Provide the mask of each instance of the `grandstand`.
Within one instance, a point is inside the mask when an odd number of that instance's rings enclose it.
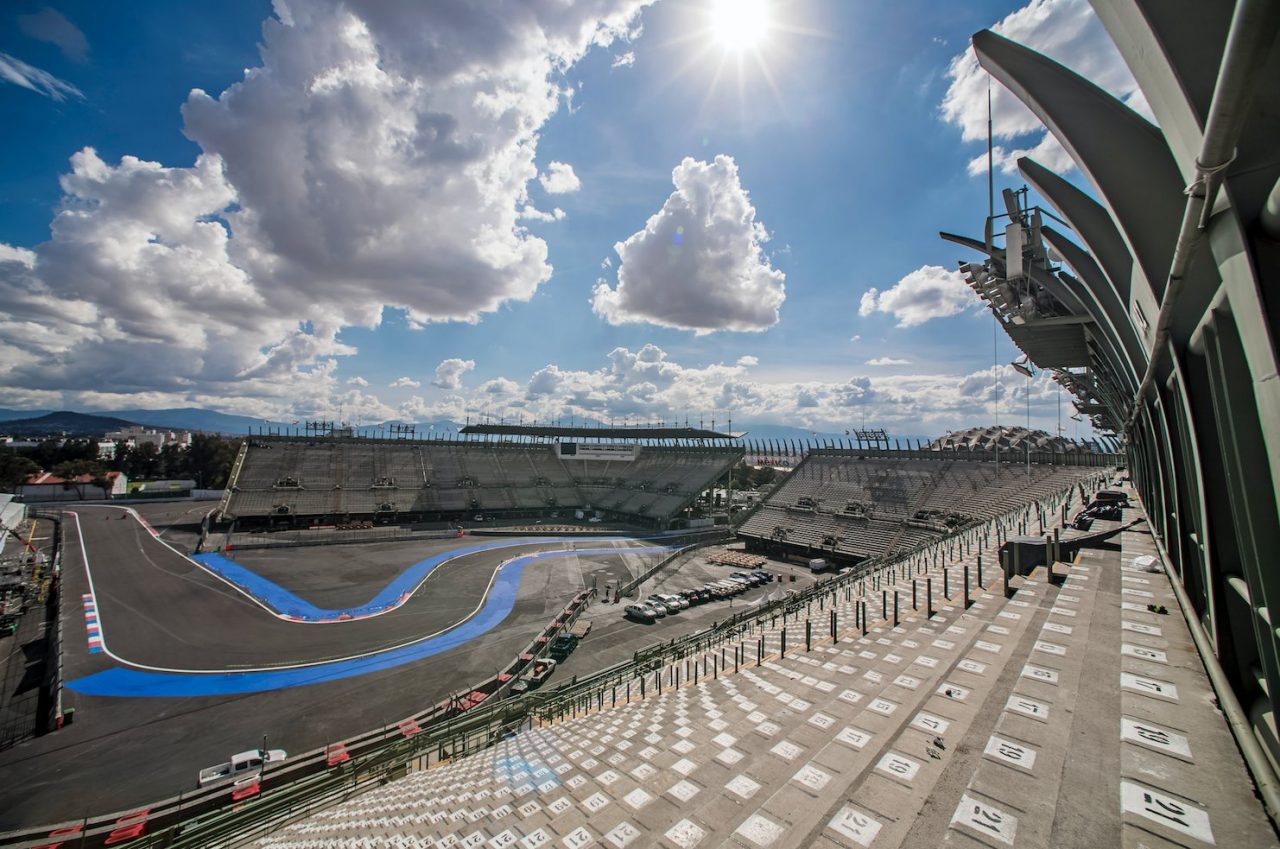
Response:
[[[971,452],[816,449],[808,455],[743,522],[738,535],[747,540],[749,550],[785,557],[826,557],[838,563],[854,563],[894,555],[1000,514],[1029,499],[1045,499],[1099,474],[1098,462],[1119,461],[1115,455],[1091,454],[1065,455],[1035,454],[1037,462],[1023,464],[1028,455],[1013,451],[998,463],[994,454]]]
[[[492,699],[437,727],[379,727],[380,748],[350,757],[341,743],[308,753],[316,769],[295,779],[266,775],[202,808],[180,799],[168,819],[147,819],[159,805],[16,836],[5,845],[116,845],[146,832],[138,846],[258,845],[275,849],[338,847],[738,847],[742,849],[942,847],[1277,847],[1280,651],[1271,604],[1280,594],[1273,554],[1279,541],[1280,395],[1275,303],[1267,304],[1280,264],[1280,88],[1264,82],[1280,78],[1280,5],[1272,2],[1094,2],[1159,126],[1064,66],[989,31],[973,39],[980,64],[1049,127],[1098,198],[1026,157],[1017,166],[1074,233],[1060,234],[1022,193],[1006,193],[1006,212],[987,218],[983,240],[947,236],[984,257],[961,268],[1033,368],[1054,370],[1098,430],[1121,434],[1130,481],[1111,479],[1131,500],[1113,542],[1016,578],[999,565],[1000,544],[1029,526],[1052,532],[1068,499],[1096,490],[1115,456],[1064,457],[1060,445],[967,432],[915,450],[816,448],[743,523],[739,535],[774,554],[832,556],[868,567],[738,610],[705,630],[635,651],[634,658],[509,701]],[[400,442],[369,448],[360,440],[261,439],[241,453],[222,512],[230,518],[299,520],[372,505],[374,515],[441,516],[572,502],[648,522],[731,465],[734,448],[634,445],[630,460],[566,456],[559,444]],[[715,552],[728,569],[744,560]]]
[[[347,436],[255,436],[245,442],[235,463],[220,509],[223,520],[293,525],[372,519],[378,521],[441,521],[468,518],[475,514],[512,518],[533,517],[590,509],[618,521],[663,527],[727,472],[743,453],[721,436],[722,444],[709,446],[620,444],[612,442],[610,452],[566,450],[577,443],[382,440]]]
[[[531,705],[526,720],[479,750],[457,757],[458,739],[400,745],[396,758],[409,761],[388,784],[371,771],[361,780],[361,768],[331,767],[313,794],[330,802],[288,826],[293,802],[258,807],[262,830],[215,819],[194,839],[259,835],[262,849],[318,849],[343,846],[629,846],[842,847],[1277,846],[1267,818],[1252,796],[1227,730],[1215,714],[1206,677],[1198,666],[1173,660],[1193,653],[1191,636],[1180,618],[1163,617],[1127,599],[1174,604],[1169,580],[1146,567],[1156,549],[1145,532],[1123,532],[1119,547],[1021,580],[978,566],[984,542],[1037,512],[1022,508],[862,576],[847,575],[659,654],[562,687]],[[442,753],[433,769],[419,768],[428,759],[438,746]]]

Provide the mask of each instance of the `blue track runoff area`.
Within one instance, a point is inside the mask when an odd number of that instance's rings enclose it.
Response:
[[[192,558],[280,614],[290,619],[306,622],[331,622],[367,617],[400,606],[425,578],[438,567],[453,559],[471,554],[530,544],[529,539],[517,541],[492,542],[451,550],[415,563],[402,572],[369,601],[362,605],[343,609],[323,609],[315,606],[282,587],[218,553],[197,554]],[[536,541],[554,544],[582,542],[582,538],[550,537]],[[591,542],[629,542],[627,537],[592,537]]]
[[[192,697],[242,694],[284,689],[345,679],[392,668],[436,655],[460,646],[488,632],[501,623],[512,610],[524,568],[538,560],[569,555],[621,553],[627,549],[603,548],[594,549],[542,551],[517,557],[500,566],[490,591],[481,609],[469,619],[448,631],[399,647],[352,658],[290,668],[235,672],[163,672],[117,667],[68,682],[66,686],[83,695],[117,697]],[[522,543],[502,543],[449,552],[444,559],[489,548],[501,548],[516,544],[528,544],[527,540]],[[422,564],[416,564],[392,582],[392,586]]]

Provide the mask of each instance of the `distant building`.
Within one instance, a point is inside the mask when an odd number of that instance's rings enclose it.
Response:
[[[20,496],[27,502],[90,500],[100,500],[125,495],[128,491],[128,478],[124,473],[113,471],[104,475],[108,485],[105,489],[94,485],[90,475],[83,475],[78,478],[68,480],[46,472],[41,472],[28,476],[25,482],[17,486],[15,494]]]
[[[113,442],[124,442],[133,447],[149,443],[160,449],[169,444],[176,444],[183,447],[188,447],[192,441],[191,432],[160,431],[139,426],[133,426],[120,430],[107,433],[105,438]],[[114,457],[114,447],[111,452]]]

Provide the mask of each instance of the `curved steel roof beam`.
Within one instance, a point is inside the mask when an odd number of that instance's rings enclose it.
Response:
[[[1027,106],[1056,137],[1104,199],[1148,285],[1151,301],[1159,304],[1167,279],[1180,226],[1179,210],[1184,206],[1183,183],[1179,169],[1160,130],[1113,96],[1076,73],[1045,56],[985,29],[972,37],[978,62]]]

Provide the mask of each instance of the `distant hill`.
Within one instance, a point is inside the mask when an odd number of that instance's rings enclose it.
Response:
[[[229,414],[197,408],[174,408],[170,409],[137,409],[106,412],[101,414],[126,418],[141,424],[153,427],[187,431],[196,431],[234,435],[245,435],[250,427],[291,427],[290,423],[267,420],[243,415]]]
[[[198,408],[130,409],[81,413],[34,410],[26,411],[0,408],[0,432],[25,434],[63,430],[80,435],[94,435],[133,424],[162,429],[216,433],[232,436],[244,436],[252,429],[268,428],[283,432],[300,432],[304,425],[300,422],[271,420]],[[784,440],[833,441],[846,439],[844,432],[814,431],[804,427],[748,422],[734,422],[734,432],[745,432],[748,440]],[[465,423],[444,420],[415,423],[417,439],[425,439],[456,434]],[[358,434],[375,437],[387,434],[390,422],[355,427]],[[890,434],[891,439],[928,441],[934,436]],[[601,423],[581,418],[575,424],[590,427]],[[79,416],[61,424],[50,416]],[[22,421],[21,430],[13,427],[14,421]],[[27,424],[34,424],[36,429],[25,429]]]
[[[69,411],[57,411],[34,417],[0,421],[0,434],[34,436],[63,433],[74,436],[100,436],[108,432],[128,427],[137,423],[125,419],[108,416],[87,414]]]

